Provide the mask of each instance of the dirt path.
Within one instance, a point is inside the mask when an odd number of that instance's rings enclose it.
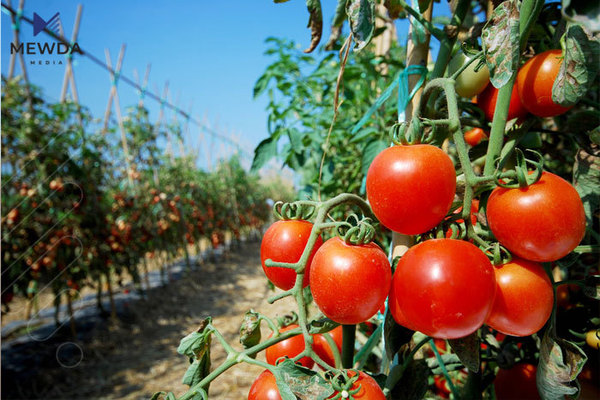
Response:
[[[128,305],[117,324],[103,323],[97,324],[80,334],[81,338],[76,343],[66,334],[16,350],[33,357],[18,368],[6,370],[3,361],[2,382],[2,398],[25,398],[136,399],[149,398],[156,391],[172,391],[178,396],[188,389],[181,381],[188,365],[187,359],[175,352],[181,338],[195,329],[204,316],[211,315],[214,323],[230,343],[239,349],[238,332],[243,313],[252,307],[270,316],[283,315],[294,308],[289,298],[270,306],[265,300],[272,294],[260,266],[259,242],[242,244],[240,249],[231,251],[221,262],[204,264],[195,272],[190,273],[189,278],[176,281],[163,288],[154,289],[145,300],[140,300]],[[262,369],[254,366],[238,365],[214,381],[210,388],[211,399],[246,399],[250,385]],[[217,343],[212,344],[212,367],[219,365],[225,359],[225,353]],[[260,354],[258,359],[264,359],[264,354]]]

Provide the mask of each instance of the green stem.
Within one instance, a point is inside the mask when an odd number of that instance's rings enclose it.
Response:
[[[342,364],[343,368],[348,369],[352,368],[353,366],[354,353],[355,345],[356,325],[343,325],[342,355]]]
[[[444,74],[447,66],[455,43],[458,35],[451,38],[446,35],[445,34],[440,43],[440,47],[431,77],[434,78],[442,77]],[[452,18],[450,25],[455,27],[458,30],[462,24],[472,1],[466,0],[459,0]]]
[[[407,13],[411,15],[414,19],[423,25],[429,32],[433,36],[439,41],[442,41],[446,36],[444,32],[436,27],[429,21],[424,18],[421,13],[414,9],[409,5],[407,4],[405,0],[399,0],[399,2]]]
[[[489,175],[493,173],[495,166],[494,162],[500,154],[502,148],[504,135],[513,88],[516,78],[516,71],[506,84],[499,89],[491,130],[483,175]],[[544,0],[524,0],[521,6],[520,21],[520,45],[522,50],[525,47],[527,39],[535,21],[538,17],[544,4]]]
[[[322,334],[322,335],[331,349],[334,357],[334,360],[335,368],[341,368],[342,364],[340,352],[337,345],[334,340],[332,336],[328,333],[327,333]]]

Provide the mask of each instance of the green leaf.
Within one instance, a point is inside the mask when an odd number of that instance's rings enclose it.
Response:
[[[269,161],[269,160],[277,155],[277,141],[271,137],[260,142],[256,149],[255,148],[255,153],[251,168],[251,172],[256,172]]]
[[[323,26],[323,19],[321,5],[320,0],[306,0],[306,5],[309,12],[309,19],[308,26],[311,30],[311,42],[310,47],[303,51],[306,53],[310,53],[316,48],[320,41],[322,36]]]
[[[459,339],[449,339],[448,342],[463,364],[472,372],[478,372],[480,367],[480,358],[479,354],[480,350],[480,340],[477,331],[470,335]]]
[[[191,358],[199,358],[210,346],[210,337],[212,333],[212,329],[206,329],[211,322],[211,317],[207,317],[200,325],[198,330],[188,335],[181,340],[177,350],[179,354],[185,355]]]
[[[365,47],[368,44],[372,37],[375,25],[375,5],[373,0],[348,0],[346,12],[348,16],[350,27],[355,43],[354,51],[359,51]]]
[[[490,80],[495,88],[500,88],[506,84],[518,68],[520,49],[519,19],[520,15],[517,0],[508,0],[501,3],[493,12],[491,17],[486,24],[482,31],[482,42],[486,57],[486,62],[490,72]]]
[[[366,174],[373,160],[377,155],[388,147],[388,142],[378,139],[374,139],[369,142],[366,146],[362,155],[361,172],[364,174]]]
[[[347,0],[338,0],[335,12],[332,23],[330,36],[324,48],[329,51],[333,49],[337,41],[341,35],[343,23],[347,16],[346,13],[346,8]]]
[[[260,323],[259,314],[253,311],[254,310],[250,310],[245,313],[244,318],[242,324],[240,328],[240,342],[246,349],[251,347],[259,343],[261,339]]]
[[[561,11],[566,20],[580,23],[587,27],[590,31],[595,32],[600,31],[600,2],[596,1],[578,0],[562,0],[562,6]]]
[[[418,400],[423,399],[428,389],[428,379],[430,372],[426,362],[423,359],[413,360],[409,364],[403,373],[401,379],[397,382],[392,391],[392,398],[395,399]]]
[[[303,148],[303,144],[302,141],[304,137],[304,133],[294,128],[290,128],[286,130],[286,131],[292,147],[295,152],[301,152]]]
[[[388,360],[393,360],[395,355],[403,345],[409,343],[414,333],[415,332],[396,323],[388,309],[385,316],[384,325],[384,339],[386,355]]]
[[[312,321],[309,327],[309,332],[311,335],[324,333],[329,332],[339,326],[339,324],[332,321],[328,319],[323,319],[316,321]]]
[[[278,364],[277,368],[273,371],[280,394],[283,400],[296,400],[297,398],[304,399],[324,400],[334,393],[334,391],[330,384],[325,380],[315,371],[305,368],[294,363],[293,361],[286,359]]]
[[[594,215],[600,207],[600,199],[598,195],[598,189],[600,186],[600,150],[596,147],[590,155],[584,148],[580,148],[576,154],[573,174],[574,186],[582,200],[586,217],[587,227],[593,227],[595,219]]]
[[[431,3],[432,0],[418,0],[418,4],[420,12],[423,13],[425,12]]]
[[[580,99],[584,97],[598,73],[600,62],[600,42],[594,39],[591,40],[580,25],[573,24],[569,26],[561,42],[563,49],[563,59],[552,89],[552,100],[556,103],[563,106],[571,106],[577,103]]]
[[[543,400],[562,400],[566,395],[575,397],[579,391],[579,385],[576,380],[577,376],[581,371],[587,359],[585,353],[576,345],[568,341],[558,338],[551,337],[552,328],[547,330],[541,343],[540,352],[540,356],[536,379],[538,390]]]
[[[265,91],[271,78],[273,77],[270,71],[266,71],[257,81],[253,89],[253,98],[256,98]]]
[[[202,364],[199,360],[194,360],[194,362],[190,365],[186,371],[182,380],[182,383],[187,385],[191,387],[195,385],[201,381],[205,375],[203,375],[203,371]]]

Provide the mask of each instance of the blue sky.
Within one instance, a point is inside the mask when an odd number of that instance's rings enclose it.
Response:
[[[267,0],[195,1],[113,1],[83,0],[83,13],[78,42],[84,50],[103,60],[105,48],[109,48],[114,66],[122,42],[127,45],[122,70],[123,75],[133,78],[135,68],[142,77],[147,64],[151,63],[149,91],[162,90],[165,82],[169,81],[171,102],[179,102],[180,107],[187,109],[193,103],[192,114],[201,121],[206,116],[210,126],[225,134],[234,134],[241,138],[249,151],[266,136],[266,99],[252,99],[252,87],[271,60],[263,54],[265,47],[264,41],[268,36],[284,37],[295,40],[303,49],[309,45],[310,33],[306,27],[308,16],[304,1],[294,0],[279,5]],[[76,57],[75,74],[80,100],[98,118],[104,114],[110,86],[108,73],[84,57]],[[26,0],[24,15],[32,18],[34,11],[46,20],[59,11],[66,35],[70,37],[78,2],[70,0]],[[64,73],[64,65],[29,65],[28,60],[41,57],[26,55],[27,67],[31,82],[42,87],[48,99],[59,99]],[[1,22],[1,72],[7,74],[12,33],[9,16],[3,12]],[[122,109],[137,102],[138,95],[133,88],[120,83],[119,92]],[[34,38],[32,26],[23,23],[21,41],[52,41],[43,33]],[[334,1],[323,1],[326,38],[335,6]],[[187,142],[193,147],[198,143],[199,129],[192,125]],[[151,112],[151,119],[155,120],[158,114],[158,103],[149,100],[145,103]],[[406,23],[399,23],[399,35],[404,42],[407,30]],[[169,110],[165,117],[171,121],[174,115]],[[214,143],[213,151],[219,151],[220,145]],[[58,60],[61,56],[43,57]],[[443,1],[437,8],[446,7]],[[18,1],[12,0],[15,7]]]

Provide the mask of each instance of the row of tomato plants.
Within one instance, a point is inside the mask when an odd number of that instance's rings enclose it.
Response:
[[[268,217],[267,188],[259,184],[257,176],[247,174],[237,157],[222,161],[210,172],[201,170],[193,157],[163,156],[159,143],[162,137],[180,134],[180,126],[155,126],[149,123],[147,111],[139,107],[132,109],[125,119],[125,139],[128,145],[128,163],[114,127],[103,132],[94,125],[86,111],[73,103],[55,104],[44,101],[36,88],[30,88],[34,98],[29,98],[26,88],[19,80],[3,81],[2,86],[2,302],[5,312],[15,294],[27,297],[32,305],[40,290],[47,287],[54,294],[57,311],[62,297],[69,303],[86,286],[97,289],[99,308],[103,287],[112,292],[111,282],[120,282],[127,273],[139,288],[150,258],[158,258],[163,274],[165,261],[184,255],[190,268],[189,249],[201,254],[200,241],[207,241],[214,249],[224,244],[226,234],[239,241],[241,235],[260,228]]]

